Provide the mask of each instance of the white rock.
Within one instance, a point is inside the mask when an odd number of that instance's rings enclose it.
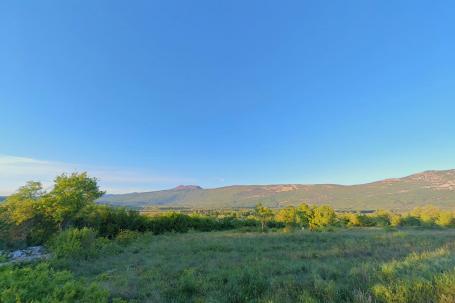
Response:
[[[10,253],[10,258],[15,259],[22,258],[26,256],[25,252],[22,250],[17,250]]]

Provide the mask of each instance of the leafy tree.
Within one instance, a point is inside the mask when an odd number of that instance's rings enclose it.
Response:
[[[255,214],[258,219],[261,223],[261,230],[263,233],[265,226],[265,224],[273,217],[273,213],[271,209],[264,206],[260,203],[256,205],[255,210]]]
[[[303,203],[296,207],[292,206],[279,210],[275,217],[277,221],[285,224],[288,228],[305,227],[309,226],[309,224],[313,216],[313,211],[307,204]]]
[[[394,227],[399,226],[401,225],[402,217],[400,214],[392,213],[390,215],[390,225]]]
[[[298,213],[296,208],[291,206],[280,210],[277,213],[275,217],[276,220],[285,224],[287,228],[295,228],[298,224],[300,220],[299,219]]]
[[[387,211],[383,210],[377,210],[372,216],[374,219],[375,226],[379,226],[383,227],[391,225],[391,213]]]
[[[454,223],[454,216],[452,212],[448,211],[443,211],[439,213],[435,223],[440,226],[447,227],[452,226]]]
[[[95,178],[89,178],[86,173],[74,173],[70,175],[64,174],[56,178],[54,188],[48,193],[44,192],[39,182],[29,182],[15,193],[7,198],[5,202],[0,205],[0,235],[6,245],[13,246],[19,246],[27,244],[39,244],[45,242],[53,233],[64,228],[70,227],[77,214],[85,207],[89,205],[93,205],[95,200],[103,194],[99,189]]]
[[[8,197],[7,197],[6,201],[16,201],[33,200],[35,201],[39,199],[45,192],[42,187],[42,185],[40,182],[30,181],[25,185],[21,187],[13,194]]]
[[[29,181],[26,185],[21,187],[13,194],[6,199],[4,203],[4,206],[8,214],[11,221],[18,225],[32,219],[35,215],[37,210],[37,205],[40,199],[44,193],[41,183],[37,182]]]
[[[13,195],[9,196],[1,206],[0,215],[0,235],[4,242],[4,245],[13,246],[22,246],[26,243],[33,244],[41,242],[43,238],[48,237],[52,228],[52,224],[40,210],[40,205],[45,194],[39,182],[29,182],[17,190]]]
[[[297,213],[299,221],[300,222],[298,222],[301,227],[308,227],[313,216],[313,211],[310,206],[304,203],[302,203],[298,206],[297,211]]]
[[[96,178],[89,178],[85,172],[83,173],[73,173],[69,175],[63,174],[57,177],[54,181],[55,185],[52,191],[44,197],[44,209],[48,216],[50,216],[60,229],[70,226],[77,213],[87,206],[94,203],[96,199],[100,198],[105,193],[99,189]]]
[[[310,227],[313,229],[320,227],[323,227],[328,226],[333,224],[336,218],[336,215],[334,209],[329,206],[323,205],[318,207],[314,207],[313,212],[313,216],[311,219],[310,223]]]
[[[416,217],[420,219],[421,222],[425,225],[430,225],[434,224],[437,218],[440,211],[437,207],[430,205],[425,205],[427,206],[419,207],[415,208],[411,213],[411,215]]]
[[[361,220],[359,214],[355,213],[351,213],[347,214],[343,217],[346,219],[348,227],[349,226],[361,226]]]

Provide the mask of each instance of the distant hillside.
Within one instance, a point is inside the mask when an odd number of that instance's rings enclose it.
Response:
[[[203,189],[202,187],[195,185],[180,185],[176,187],[172,190],[190,190]]]
[[[232,186],[210,189],[205,189],[195,186],[185,186],[167,190],[116,195],[107,195],[98,200],[102,203],[116,205],[140,207],[151,206],[206,208],[252,207],[260,202],[270,207],[283,207],[289,205],[293,205],[303,202],[314,204],[328,204],[337,209],[351,209],[355,210],[376,209],[385,209],[406,210],[426,204],[431,204],[444,208],[455,208],[455,170],[445,171],[428,171],[397,179],[388,179],[372,183],[348,186],[331,184],[305,185],[297,184],[273,185],[256,185]]]

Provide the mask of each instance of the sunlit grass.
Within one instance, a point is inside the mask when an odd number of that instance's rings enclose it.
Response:
[[[154,235],[145,234],[124,247],[121,253],[102,256],[94,260],[84,261],[69,260],[63,267],[68,268],[78,276],[91,281],[97,281],[107,288],[113,296],[123,298],[133,302],[453,302],[455,258],[455,230],[418,230],[408,229],[404,231],[389,232],[379,229],[358,229],[333,232],[259,233],[221,232]]]

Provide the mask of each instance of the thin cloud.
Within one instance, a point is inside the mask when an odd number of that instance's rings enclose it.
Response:
[[[135,170],[112,167],[95,167],[86,165],[44,160],[7,155],[0,155],[0,195],[9,195],[28,181],[33,180],[42,182],[45,188],[51,188],[54,177],[63,173],[79,172],[86,171],[91,176],[95,177],[99,180],[101,188],[109,193],[122,193],[134,191],[146,191],[173,186],[177,184],[194,182],[193,179],[164,176],[153,175],[148,173]]]

